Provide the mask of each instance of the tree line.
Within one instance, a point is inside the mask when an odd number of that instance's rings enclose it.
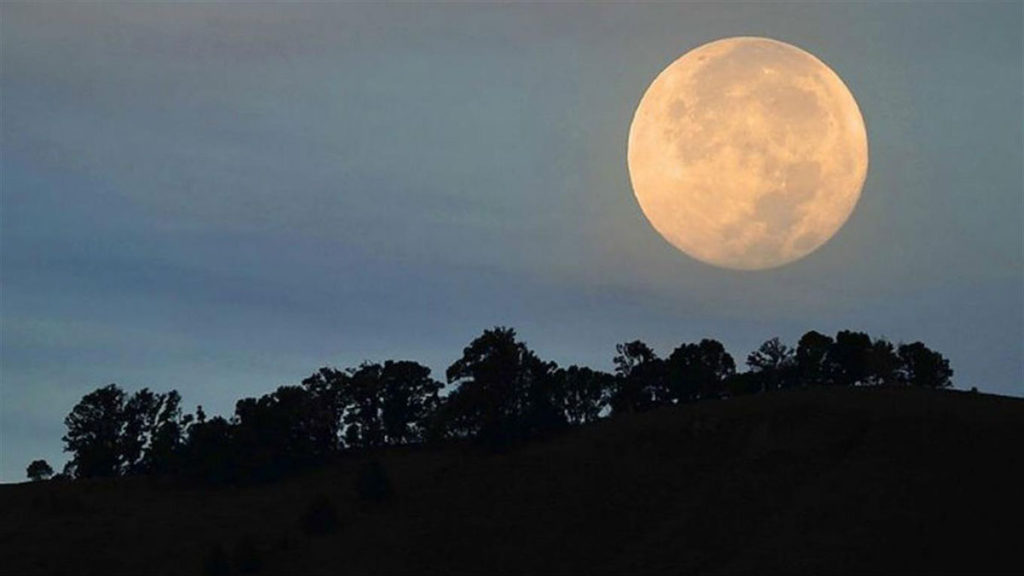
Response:
[[[68,479],[141,475],[170,476],[217,482],[236,482],[273,478],[300,467],[316,464],[342,452],[461,439],[478,441],[492,450],[622,413],[641,412],[663,406],[798,387],[837,386],[911,386],[931,388],[950,388],[953,373],[946,358],[919,342],[896,345],[861,332],[841,331],[832,337],[813,331],[805,333],[793,349],[774,337],[746,356],[746,372],[737,372],[734,359],[719,341],[708,339],[679,345],[664,359],[640,339],[616,345],[613,374],[575,365],[565,368],[540,358],[507,327],[494,327],[473,340],[445,373],[448,392],[427,367],[412,361],[369,363],[343,370],[324,366],[297,385],[286,385],[260,397],[239,399],[231,417],[207,416],[200,405],[193,413],[184,413],[179,392],[155,393],[145,388],[130,395],[114,383],[85,395],[66,417],[65,451],[72,455],[59,477]],[[30,478],[43,480],[54,473],[46,461],[36,460],[26,470]]]

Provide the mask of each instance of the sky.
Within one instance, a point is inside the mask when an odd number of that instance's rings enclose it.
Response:
[[[350,367],[366,360],[412,359],[430,366],[438,379],[472,339],[494,325],[510,325],[543,359],[610,370],[615,343],[640,338],[664,355],[681,343],[716,337],[738,360],[773,335],[793,345],[805,331],[860,330],[898,342],[922,341],[950,359],[956,387],[1024,396],[1024,61],[1022,3],[815,3],[424,5],[392,4],[125,4],[109,3],[0,4],[0,482],[20,481],[33,458],[62,466],[63,418],[84,394],[114,381],[126,389],[179,390],[189,410],[201,403],[209,414],[230,414],[237,399],[298,382],[321,366]],[[682,54],[707,42],[728,36],[766,36],[799,46],[826,62],[853,92],[866,122],[871,159],[860,203],[833,239],[804,259],[770,271],[732,271],[700,263],[670,246],[646,221],[630,188],[625,144],[633,112],[654,76]]]

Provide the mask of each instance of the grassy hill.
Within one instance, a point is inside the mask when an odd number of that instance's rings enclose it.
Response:
[[[1024,400],[978,394],[910,389],[815,389],[706,402],[611,419],[501,454],[487,454],[469,445],[390,450],[378,453],[395,495],[382,503],[360,498],[356,487],[366,456],[348,456],[326,467],[276,483],[238,488],[187,488],[143,479],[0,485],[0,573],[193,574],[204,573],[314,574],[411,573],[809,573],[1024,573]],[[312,512],[337,514],[337,525],[321,535],[304,519]]]

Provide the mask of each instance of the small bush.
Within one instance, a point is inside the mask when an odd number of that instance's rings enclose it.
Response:
[[[36,482],[48,479],[54,474],[52,467],[44,460],[34,460],[27,466],[26,473],[28,478]]]
[[[320,495],[312,500],[306,508],[300,520],[302,531],[308,535],[322,535],[332,533],[337,530],[339,523],[339,518],[336,510],[330,499],[325,495]]]
[[[372,459],[363,466],[356,478],[356,489],[358,497],[363,501],[379,503],[390,499],[394,494],[393,488],[384,467],[378,460]]]

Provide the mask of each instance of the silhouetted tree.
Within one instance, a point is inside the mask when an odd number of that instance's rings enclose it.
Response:
[[[898,354],[901,361],[901,366],[899,372],[901,381],[909,385],[932,388],[947,388],[952,386],[953,371],[949,366],[949,362],[940,354],[931,350],[921,342],[916,342],[909,344],[901,344],[898,349]]]
[[[65,419],[67,432],[63,439],[65,443],[65,451],[72,454],[73,470],[76,477],[96,477],[115,476],[121,474],[125,468],[125,460],[122,454],[122,431],[125,425],[124,407],[125,403],[125,393],[114,383],[85,395]]]
[[[796,352],[797,371],[801,382],[804,386],[813,385],[823,385],[830,384],[830,371],[826,361],[830,349],[833,343],[832,338],[815,331],[809,331],[800,338]]]
[[[239,456],[234,445],[235,427],[224,418],[219,416],[208,419],[199,406],[196,419],[187,429],[187,438],[183,451],[183,469],[187,475],[202,480],[213,482],[229,482],[237,480],[239,474],[237,460]]]
[[[327,455],[321,451],[330,440],[318,437],[323,431],[314,419],[318,412],[307,390],[299,386],[281,386],[272,393],[256,399],[248,398],[237,402],[233,422],[235,426],[233,444],[242,465],[258,476],[276,476],[296,466],[309,464]]]
[[[868,357],[873,345],[870,338],[866,333],[848,331],[844,330],[837,333],[835,340],[830,348],[826,357],[826,363],[830,372],[831,381],[835,384],[843,386],[851,386],[866,383],[868,372]]]
[[[669,387],[672,399],[677,402],[691,401],[706,398],[717,397],[723,393],[725,380],[735,373],[735,362],[720,342],[712,339],[704,339],[696,344],[683,344],[676,348],[668,358]]]
[[[637,369],[646,364],[649,364],[658,359],[656,353],[645,343],[639,340],[616,344],[616,355],[613,359],[616,374],[620,376],[627,376],[634,373]]]
[[[120,454],[122,461],[123,473],[128,474],[140,473],[144,471],[143,459],[151,436],[156,427],[156,420],[159,414],[163,399],[161,395],[156,394],[145,388],[127,397],[122,412],[124,423],[121,433],[120,444]]]
[[[186,430],[193,420],[193,415],[183,415],[181,408],[181,396],[177,391],[173,390],[165,394],[156,395],[155,417],[150,420],[145,431],[148,442],[144,444],[145,450],[139,463],[135,470],[142,473],[171,474],[178,472],[181,464],[181,453],[184,446]]]
[[[181,444],[181,433],[187,422],[180,414],[180,396],[175,390],[165,394],[154,393],[145,388],[131,395],[127,394],[114,383],[84,396],[64,421],[68,431],[64,437],[65,451],[72,453],[71,469],[78,477],[113,476],[164,471]]]
[[[77,476],[76,469],[75,465],[73,461],[69,461],[64,464],[61,472],[56,475],[55,474],[55,478],[62,480],[74,480]]]
[[[54,472],[50,465],[44,460],[35,460],[29,464],[26,470],[27,477],[33,481],[41,481],[50,478]]]
[[[427,423],[436,409],[439,402],[438,392],[443,385],[430,377],[430,368],[411,361],[389,361],[384,364],[380,373],[381,385],[381,419],[386,444],[400,444],[420,442],[424,439]]]
[[[875,340],[867,351],[865,359],[865,375],[866,383],[873,385],[893,385],[899,383],[900,359],[893,345],[883,338]]]
[[[568,423],[573,425],[584,424],[597,420],[606,408],[611,394],[614,390],[615,379],[612,375],[585,367],[579,367],[574,365],[566,369],[557,369],[553,375],[553,385],[556,391]]]
[[[381,410],[383,400],[381,375],[382,367],[378,364],[365,363],[357,369],[351,371],[344,391],[346,409],[343,419],[345,444],[350,447],[369,447],[384,445],[384,434]]]
[[[307,416],[309,427],[317,444],[316,453],[324,454],[336,451],[340,448],[343,429],[343,418],[347,405],[345,394],[349,376],[347,372],[325,367],[302,381],[302,385],[308,393],[311,411]]]
[[[483,412],[477,401],[478,392],[471,389],[467,389],[460,392],[456,390],[451,392],[440,400],[437,408],[428,419],[425,433],[428,441],[438,441],[470,438],[480,433],[480,423]]]
[[[617,354],[613,359],[615,366],[616,379],[615,386],[610,398],[610,405],[614,413],[635,412],[647,410],[666,400],[667,394],[666,384],[665,363],[657,357],[653,350],[642,341],[637,340],[616,345]]]
[[[423,440],[427,423],[438,404],[438,392],[442,385],[430,377],[430,369],[415,362],[389,360],[383,364],[365,363],[358,368],[350,370],[341,392],[345,443],[350,447],[368,447],[416,442]]]
[[[748,355],[746,362],[751,371],[755,374],[761,391],[778,389],[784,387],[793,379],[796,362],[794,350],[782,343],[779,338],[775,337],[766,341],[755,351]]]
[[[616,345],[615,375],[575,366],[560,370],[554,363],[541,361],[510,328],[495,327],[472,341],[445,374],[454,389],[444,399],[438,398],[441,384],[430,377],[430,369],[410,360],[368,363],[343,371],[323,367],[297,386],[281,386],[268,395],[238,400],[233,417],[208,419],[200,405],[194,416],[181,413],[181,396],[174,390],[162,395],[144,388],[130,396],[113,383],[85,395],[66,418],[65,450],[73,454],[61,476],[79,478],[141,474],[179,474],[220,483],[272,477],[298,466],[322,461],[343,448],[364,448],[420,442],[429,439],[476,437],[494,448],[566,426],[591,422],[606,414],[647,410],[658,405],[781,388],[797,381],[803,385],[885,385],[897,383],[938,389],[951,386],[952,371],[946,358],[919,342],[897,346],[860,332],[840,331],[834,339],[814,331],[802,335],[795,352],[774,337],[746,357],[749,372],[736,374],[734,361],[720,342],[710,339],[680,345],[663,361],[641,340]],[[44,461],[34,461],[26,471],[31,478],[47,478],[53,472]]]
[[[448,368],[446,374],[449,383],[458,386],[446,399],[448,406],[445,411],[453,436],[476,436],[495,446],[557,428],[565,423],[564,417],[559,411],[550,377],[556,366],[543,362],[523,343],[516,340],[515,332],[512,328],[497,327],[485,332],[464,349],[462,357]]]
[[[302,382],[312,401],[311,425],[321,431],[318,435],[327,444],[329,438],[344,438],[344,444],[350,447],[365,447],[419,442],[423,440],[427,424],[438,405],[438,392],[443,385],[430,377],[430,369],[415,362],[388,360],[384,364],[366,363],[344,372],[325,367]],[[339,446],[336,440],[331,445],[331,450]]]

